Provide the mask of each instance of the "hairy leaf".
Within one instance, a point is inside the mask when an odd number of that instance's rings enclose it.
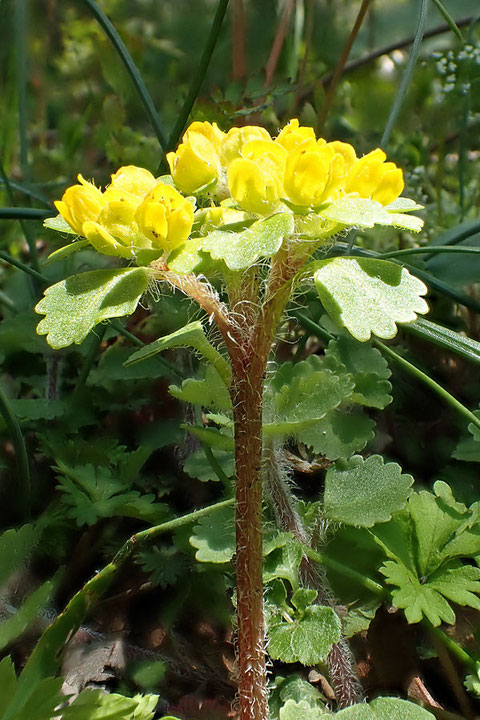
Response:
[[[212,258],[216,260],[223,260],[229,269],[235,271],[243,270],[251,266],[260,258],[268,258],[275,254],[279,249],[284,238],[293,232],[294,225],[293,216],[289,213],[280,213],[263,220],[258,220],[245,230],[234,233],[220,230],[216,230],[208,234],[203,241],[203,249],[211,254]]]
[[[317,664],[325,659],[334,643],[338,642],[341,636],[341,624],[339,618],[331,608],[307,603],[311,603],[316,598],[316,592],[301,588],[293,594],[292,603],[295,608],[291,617],[284,619],[280,614],[271,619],[269,625],[269,638],[268,652],[272,659],[278,659],[284,662],[300,662],[306,665]]]
[[[346,461],[340,460],[328,470],[325,483],[325,512],[329,518],[355,526],[370,527],[377,523],[388,521],[394,513],[403,507],[409,495],[413,479],[410,475],[402,474],[400,466],[395,463],[384,464],[383,458],[378,455],[371,456],[365,460],[357,455]]]
[[[141,297],[147,288],[150,275],[149,269],[137,267],[118,270],[97,270],[70,277],[46,289],[44,298],[37,304],[35,311],[46,316],[41,320],[37,328],[38,335],[47,335],[47,342],[56,350],[74,343],[80,345],[95,325],[107,319],[132,314],[136,308]]]
[[[321,708],[313,707],[305,700],[298,702],[292,699],[288,699],[285,704],[280,710],[279,715],[279,720],[326,720],[330,715],[322,710]]]
[[[190,538],[190,543],[197,551],[195,556],[197,560],[201,562],[224,563],[230,561],[234,554],[235,550],[235,536],[234,513],[233,507],[226,507],[211,515],[207,515],[201,518],[198,523],[193,529],[193,533]]]
[[[231,402],[227,387],[214,366],[209,364],[205,367],[203,379],[188,378],[183,381],[181,387],[172,384],[169,388],[170,394],[184,402],[194,405],[199,405],[206,408],[213,408],[219,410],[227,410],[231,409]]]
[[[317,268],[314,274],[317,290],[323,306],[330,316],[338,325],[346,327],[357,340],[366,341],[370,338],[372,333],[383,338],[393,338],[397,331],[396,323],[414,321],[417,315],[428,312],[428,305],[422,297],[427,291],[426,286],[404,268],[391,262],[369,258],[338,257],[319,261],[314,264]]]
[[[411,702],[395,698],[378,698],[367,704],[359,704],[346,708],[335,714],[338,720],[434,720],[434,716],[426,710]]]
[[[421,230],[423,222],[419,217],[402,214],[405,212],[413,210],[419,207],[406,206],[399,203],[385,207],[376,201],[365,198],[356,198],[346,196],[332,203],[325,209],[320,212],[321,217],[346,225],[365,228],[372,227],[377,224],[405,228],[417,232]]]

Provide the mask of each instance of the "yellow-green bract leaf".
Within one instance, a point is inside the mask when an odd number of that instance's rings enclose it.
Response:
[[[44,227],[60,232],[68,233],[69,234],[78,235],[78,233],[70,227],[70,226],[63,218],[59,213],[57,216],[53,217],[46,218],[43,223]]]
[[[131,314],[135,311],[140,298],[147,288],[150,272],[147,268],[129,268],[118,270],[98,270],[72,276],[50,287],[45,291],[45,295],[35,308],[36,312],[46,316],[37,326],[37,334],[47,335],[47,342],[55,349],[65,347],[73,343],[80,344],[95,325],[107,319]]]
[[[211,254],[212,258],[216,260],[223,260],[230,270],[237,271],[245,269],[251,266],[260,258],[265,258],[273,256],[279,250],[284,238],[292,233],[294,228],[293,216],[289,213],[279,213],[266,219],[254,222],[248,229],[235,233],[218,230],[208,233],[203,242],[203,249]]]
[[[78,240],[60,248],[53,252],[49,254],[47,260],[43,264],[43,266],[49,265],[50,263],[55,261],[62,260],[79,251],[88,247],[92,247],[87,239],[82,240]]]
[[[290,698],[280,710],[279,715],[279,720],[327,720],[327,718],[331,716],[318,707],[313,707],[306,701],[296,702]]]
[[[411,206],[409,202],[385,207],[377,201],[364,198],[345,197],[333,203],[318,213],[323,217],[345,225],[366,228],[372,227],[377,224],[389,226],[390,225],[401,227],[417,232],[423,227],[423,221],[415,216],[406,216],[402,213],[418,208],[415,204]]]
[[[399,511],[406,503],[414,479],[409,475],[403,474],[399,465],[395,463],[384,464],[383,458],[378,455],[371,456],[365,460],[357,454],[347,461],[340,460],[328,470],[326,477],[324,504],[327,517],[340,522],[361,527],[370,527],[377,523],[389,521],[394,512]]]
[[[418,313],[423,314],[428,312],[428,305],[421,296],[427,293],[427,288],[421,281],[399,265],[387,261],[368,258],[338,257],[319,261],[316,265],[317,269],[314,275],[317,291],[324,307],[330,316],[338,325],[346,327],[357,340],[364,341],[368,340],[372,333],[382,338],[393,338],[397,332],[396,322],[404,323],[414,321]]]

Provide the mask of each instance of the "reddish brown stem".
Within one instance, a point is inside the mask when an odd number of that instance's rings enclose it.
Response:
[[[262,448],[262,410],[263,376],[266,360],[251,352],[245,346],[242,361],[234,365],[231,393],[234,411],[236,479],[236,570],[238,637],[238,689],[241,720],[264,720],[267,716],[267,701],[265,655],[265,635],[263,611],[262,546],[262,489],[261,470]]]

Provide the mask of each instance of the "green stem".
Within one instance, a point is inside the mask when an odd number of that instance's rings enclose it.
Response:
[[[151,124],[154,130],[160,145],[164,151],[167,147],[167,139],[162,127],[160,119],[152,99],[147,89],[142,77],[124,43],[117,32],[113,24],[97,4],[94,0],[80,0],[88,7],[111,42],[128,73],[144,107]]]
[[[46,284],[50,281],[43,275],[24,263],[14,258],[7,253],[0,250],[0,259],[16,267],[29,275],[41,283]]]
[[[321,553],[304,544],[302,547],[306,556],[322,566],[327,567],[337,572],[346,578],[358,584],[368,591],[379,596],[386,596],[385,590],[382,585],[361,573],[329,557],[327,554]]]
[[[182,108],[178,116],[177,121],[168,139],[168,149],[173,149],[179,140],[184,129],[193,106],[199,92],[217,42],[229,0],[219,0],[217,8],[207,42],[199,62],[198,67],[191,84],[189,91]]]
[[[44,210],[36,208],[16,207],[4,207],[0,209],[0,220],[5,219],[15,219],[38,220],[43,220],[49,217],[53,217],[57,214],[56,211],[50,210]]]
[[[106,592],[121,568],[133,553],[162,534],[172,532],[185,525],[190,524],[211,513],[234,504],[234,499],[229,499],[150,528],[135,534],[125,543],[110,563],[101,570],[76,593],[64,609],[42,635],[35,647],[20,676],[15,694],[10,703],[4,720],[10,720],[25,703],[40,680],[55,675],[61,660],[61,652],[67,641],[78,630],[88,613]]]
[[[438,627],[434,627],[428,619],[424,618],[422,622],[429,629],[432,634],[438,638],[458,661],[472,670],[475,670],[478,662],[447,634]]]
[[[31,186],[24,183],[20,183],[12,179],[5,176],[7,179],[0,179],[0,185],[11,186],[9,187],[20,192],[40,202],[50,209],[51,203],[47,196],[41,193]]]
[[[453,247],[449,246],[435,247],[434,250],[431,246],[429,247],[407,248],[405,249],[392,251],[382,254],[382,259],[387,259],[400,257],[409,255],[422,254],[429,254],[434,255],[448,253],[453,253],[480,254],[480,247],[456,246]]]
[[[18,471],[19,487],[22,508],[23,514],[29,516],[31,511],[31,483],[29,461],[26,447],[20,425],[8,399],[0,387],[0,412],[4,419],[10,433],[15,452]]]
[[[384,353],[388,355],[409,373],[425,384],[445,401],[469,422],[473,424],[480,429],[480,419],[438,383],[414,365],[394,351],[391,347],[387,346],[377,339],[373,339],[373,344],[377,347]]]
[[[417,61],[424,34],[428,8],[428,0],[421,0],[421,4],[415,36],[408,62],[406,67],[397,93],[379,146],[384,149],[388,144],[394,127],[397,120],[412,77],[416,62]]]

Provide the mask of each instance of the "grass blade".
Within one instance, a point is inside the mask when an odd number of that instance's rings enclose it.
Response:
[[[32,220],[43,220],[49,217],[53,217],[58,213],[54,210],[44,210],[36,208],[16,207],[4,207],[0,209],[0,219],[14,219],[21,220],[19,219]]]
[[[126,47],[112,23],[94,0],[81,0],[86,4],[113,45],[127,71],[138,94],[157,137],[159,143],[163,150],[167,150],[167,139],[162,127],[160,119],[152,99],[148,91],[141,75]]]
[[[444,19],[452,31],[463,44],[464,39],[462,34],[454,19],[450,14],[447,9],[441,1],[442,0],[433,0],[433,2]]]
[[[450,351],[475,364],[480,366],[480,343],[468,337],[462,335],[450,329],[437,324],[423,318],[418,318],[414,323],[401,324],[404,330],[415,335],[428,342],[431,342],[438,346]]]
[[[186,99],[180,112],[176,123],[168,140],[168,149],[174,149],[184,129],[193,106],[199,92],[218,38],[228,4],[229,0],[219,0],[217,8],[207,42],[201,57],[196,74],[193,79]],[[83,0],[90,3],[93,0]]]
[[[380,147],[384,149],[388,144],[394,127],[397,120],[412,77],[414,68],[419,54],[423,38],[427,16],[428,6],[428,0],[421,0],[421,4],[418,22],[414,40],[408,61],[397,93],[381,140]]]

